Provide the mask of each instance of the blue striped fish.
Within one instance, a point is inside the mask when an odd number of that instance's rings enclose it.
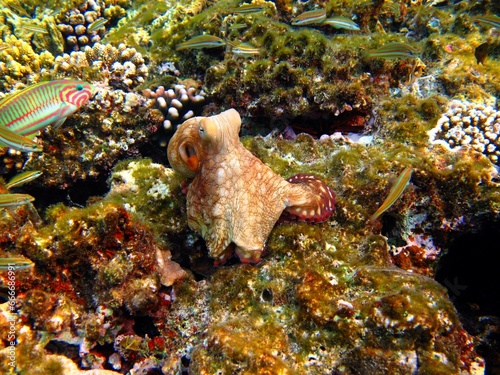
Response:
[[[74,80],[56,80],[36,84],[28,87],[20,91],[6,97],[0,101],[0,127],[4,127],[18,135],[27,136],[34,134],[49,125],[57,127],[61,126],[67,117],[71,115],[87,102],[93,93],[93,87],[90,83]]]

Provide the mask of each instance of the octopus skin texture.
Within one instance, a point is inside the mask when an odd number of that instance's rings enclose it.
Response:
[[[284,211],[290,217],[305,221],[320,222],[327,220],[334,212],[335,194],[327,185],[315,176],[300,174],[286,180],[275,173],[244,147],[239,138],[241,119],[237,111],[232,108],[217,115],[209,117],[194,117],[180,125],[168,145],[168,158],[172,168],[185,177],[193,179],[189,186],[187,194],[187,204],[188,226],[202,236],[206,242],[210,256],[215,259],[215,265],[222,264],[235,253],[243,263],[255,263],[259,261],[266,241],[272,229]]]

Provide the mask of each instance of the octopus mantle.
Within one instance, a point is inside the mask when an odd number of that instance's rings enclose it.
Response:
[[[187,193],[188,225],[205,239],[211,257],[215,258],[215,264],[221,264],[235,252],[242,262],[254,263],[259,261],[266,241],[273,227],[285,210],[290,216],[304,221],[321,222],[326,220],[334,213],[335,195],[327,185],[315,176],[300,174],[286,180],[276,174],[245,148],[239,138],[241,119],[237,111],[232,109],[211,117],[197,117],[187,120],[177,129],[168,146],[168,156],[171,166],[179,173],[188,178],[193,178]]]

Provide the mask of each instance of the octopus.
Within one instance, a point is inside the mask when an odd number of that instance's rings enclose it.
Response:
[[[259,263],[267,239],[276,223],[284,212],[288,217],[309,222],[324,222],[332,215],[335,208],[335,195],[331,188],[317,177],[311,175],[299,174],[286,179],[275,173],[243,146],[239,138],[241,119],[239,113],[233,108],[214,116],[191,118],[180,125],[168,144],[168,159],[173,169],[188,179],[192,179],[187,192],[187,208],[188,224],[190,228],[201,235],[205,241],[210,255],[215,260],[214,265],[222,264],[235,253],[242,263]]]

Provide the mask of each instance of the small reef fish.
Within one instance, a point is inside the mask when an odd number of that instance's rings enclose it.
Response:
[[[5,186],[6,190],[14,187],[20,186],[33,180],[37,178],[42,175],[42,171],[27,171],[18,174],[13,177]]]
[[[12,194],[8,193],[6,194],[0,194],[0,208],[11,207],[13,207],[29,203],[35,200],[34,199],[31,195],[25,194]]]
[[[248,25],[245,23],[235,23],[230,26],[229,27],[230,30],[239,30],[247,27]]]
[[[500,29],[500,17],[493,15],[481,15],[483,16],[478,16],[474,17],[473,22],[478,23],[484,24],[484,25]]]
[[[359,31],[360,29],[358,25],[353,21],[350,19],[346,17],[340,16],[335,16],[328,18],[323,21],[322,25],[329,25],[337,29],[342,29]]]
[[[407,44],[399,42],[391,42],[375,50],[367,52],[365,56],[370,59],[375,58],[392,59],[396,59],[403,58],[401,59],[417,58],[418,51],[413,47]]]
[[[0,127],[5,127],[16,134],[26,136],[36,133],[47,126],[52,124],[56,129],[63,124],[67,117],[71,115],[87,102],[93,94],[94,87],[90,83],[74,80],[53,80],[55,81],[42,82],[28,87],[20,91],[6,97],[0,101]]]
[[[31,20],[26,20],[28,21],[22,21],[20,25],[21,25],[22,31],[26,31],[36,33],[44,34],[48,34],[48,32],[46,28],[38,25]]]
[[[0,271],[5,271],[9,270],[9,267],[13,267],[17,270],[23,270],[28,269],[34,267],[34,263],[30,260],[26,258],[20,258],[14,257],[12,258],[0,257]]]
[[[261,51],[260,49],[253,46],[247,43],[236,43],[228,42],[232,47],[232,52],[236,55],[242,56],[245,57],[250,57],[259,55]]]
[[[474,52],[475,57],[478,64],[483,64],[487,56],[488,56],[489,44],[490,43],[487,42],[483,43],[477,47],[476,48]]]
[[[104,26],[108,21],[107,19],[100,17],[102,18],[99,18],[90,24],[87,29],[87,32],[93,32],[98,30]]]
[[[31,139],[21,135],[15,133],[11,131],[7,128],[0,124],[0,147],[6,147],[14,149],[23,152],[38,152],[43,151],[36,142]]]
[[[18,2],[10,1],[0,1],[0,3],[10,9],[12,13],[16,14],[14,15],[29,16],[29,15]]]
[[[210,35],[200,35],[192,38],[185,42],[176,45],[175,49],[178,51],[189,49],[217,48],[225,46],[226,42],[222,39],[218,37]]]
[[[264,10],[264,8],[262,5],[248,4],[244,4],[240,6],[231,10],[231,13],[246,14],[259,12]]]
[[[296,26],[304,26],[309,25],[322,24],[326,19],[326,9],[320,9],[318,10],[308,11],[301,14],[296,17],[291,21],[291,25]]]
[[[392,187],[387,197],[377,211],[371,216],[370,221],[372,223],[382,214],[393,205],[395,201],[399,198],[408,185],[412,175],[413,169],[407,166],[403,171],[398,177],[396,181]]]

